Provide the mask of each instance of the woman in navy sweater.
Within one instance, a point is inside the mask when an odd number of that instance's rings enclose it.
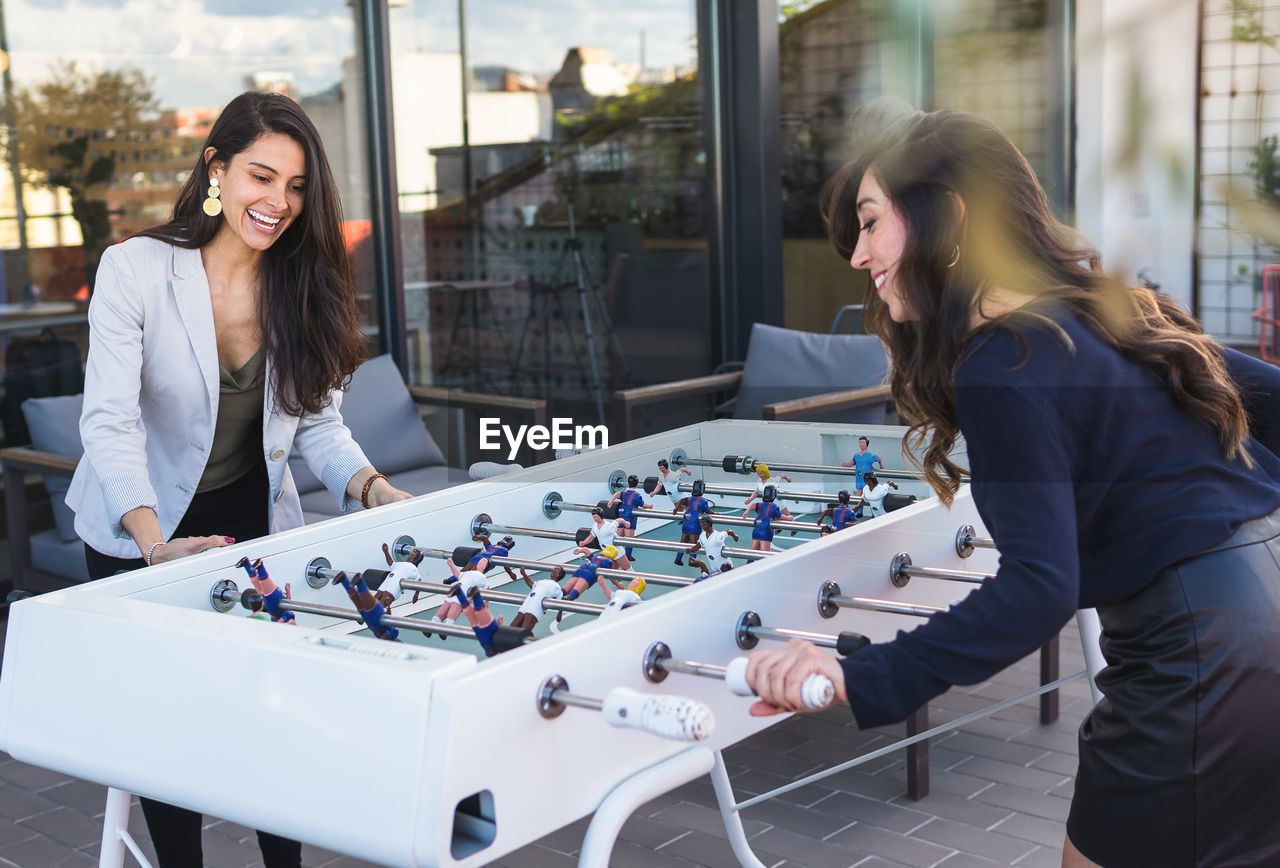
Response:
[[[947,456],[961,434],[967,443],[974,501],[1001,554],[998,574],[959,603],[913,630],[839,661],[799,641],[753,656],[746,676],[762,697],[753,714],[800,709],[799,686],[812,671],[830,675],[862,728],[898,721],[951,685],[982,682],[1055,636],[1078,608],[1098,608],[1107,667],[1096,679],[1104,697],[1080,726],[1078,770],[1062,858],[1064,866],[1204,866],[1280,864],[1280,827],[1271,793],[1280,770],[1280,458],[1280,370],[1215,344],[1173,301],[1147,290],[1127,288],[1101,272],[1096,251],[1053,217],[1031,167],[1004,134],[983,119],[957,111],[922,113],[879,101],[860,114],[854,159],[828,185],[823,205],[832,239],[853,267],[869,271],[868,317],[893,354],[892,389],[927,479],[943,502],[950,504],[963,473]]]

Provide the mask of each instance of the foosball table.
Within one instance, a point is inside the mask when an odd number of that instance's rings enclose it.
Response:
[[[732,800],[719,751],[782,719],[749,717],[742,658],[753,646],[800,637],[844,655],[905,630],[946,607],[994,573],[998,558],[965,488],[946,510],[903,463],[901,427],[721,421],[690,426],[15,603],[11,606],[0,693],[0,746],[17,759],[107,785],[110,789],[101,865],[119,866],[135,845],[125,829],[132,792],[390,866],[482,865],[584,816],[593,815],[582,849],[582,864],[605,865],[619,828],[637,805],[710,771],[722,800]],[[590,514],[638,474],[651,491],[658,458],[690,470],[680,491],[703,479],[717,528],[738,530],[743,540],[724,550],[734,569],[703,579],[671,556],[685,551],[670,499],[659,494],[635,513],[636,537],[612,543],[635,549],[631,571],[600,569],[600,583],[642,576],[647,586],[634,606],[610,608],[597,586],[575,599],[547,599],[533,629],[500,626],[488,657],[468,623],[430,620],[455,594],[448,560],[463,567],[485,538],[510,537],[517,545],[490,558],[485,603],[508,623],[536,580],[561,563],[569,574],[581,560],[571,552],[593,527]],[[846,461],[867,434],[899,487],[899,509],[821,536],[814,517],[854,483]],[[750,520],[742,518],[751,472],[761,461],[793,477],[777,494],[796,520],[776,523],[772,551],[749,550]],[[342,580],[392,592],[390,610],[362,610]],[[295,623],[261,620],[264,594],[260,575],[288,593],[277,604]],[[735,810],[725,807],[728,836],[743,864],[754,864]],[[814,684],[816,704],[831,685]]]

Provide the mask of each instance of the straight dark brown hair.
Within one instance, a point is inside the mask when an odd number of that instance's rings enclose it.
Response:
[[[223,217],[208,217],[202,209],[213,160],[227,163],[266,133],[282,133],[297,142],[306,157],[305,199],[301,213],[261,258],[258,318],[268,357],[272,364],[276,402],[288,414],[317,413],[327,405],[331,390],[346,388],[355,369],[365,357],[351,268],[341,229],[342,213],[334,179],[318,133],[310,119],[292,99],[279,94],[249,91],[240,95],[225,107],[213,126],[192,171],[179,192],[170,222],[138,233],[188,249],[198,249],[209,243],[221,228]],[[209,161],[204,156],[210,146],[215,152]]]

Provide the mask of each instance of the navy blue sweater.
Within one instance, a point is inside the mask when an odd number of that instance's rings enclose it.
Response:
[[[1250,414],[1252,469],[1225,458],[1212,428],[1181,410],[1157,377],[1124,358],[1063,306],[1041,308],[1065,329],[1075,346],[1069,349],[1056,332],[1044,324],[1023,327],[1025,343],[1005,327],[976,338],[955,378],[956,417],[967,444],[975,505],[1001,551],[997,574],[953,607],[888,643],[873,645],[842,661],[847,693],[858,725],[872,727],[900,720],[952,685],[982,682],[1053,638],[1078,609],[1118,603],[1140,591],[1162,568],[1226,540],[1243,523],[1280,507],[1280,369],[1228,349],[1227,360]]]

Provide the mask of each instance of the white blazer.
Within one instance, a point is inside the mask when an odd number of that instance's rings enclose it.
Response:
[[[89,310],[90,339],[80,431],[85,453],[76,470],[65,501],[75,513],[75,529],[80,538],[100,553],[123,558],[138,558],[139,550],[121,524],[123,514],[141,505],[155,508],[164,538],[170,538],[188,508],[204,470],[212,443],[219,402],[219,366],[210,292],[199,250],[183,249],[155,239],[133,238],[109,248],[102,257]],[[270,529],[272,533],[303,525],[302,510],[286,459],[294,445],[345,511],[360,505],[344,491],[354,473],[370,464],[344,424],[339,411],[340,392],[321,413],[299,417],[286,414],[275,405],[271,360],[267,359],[262,444],[270,481]]]

